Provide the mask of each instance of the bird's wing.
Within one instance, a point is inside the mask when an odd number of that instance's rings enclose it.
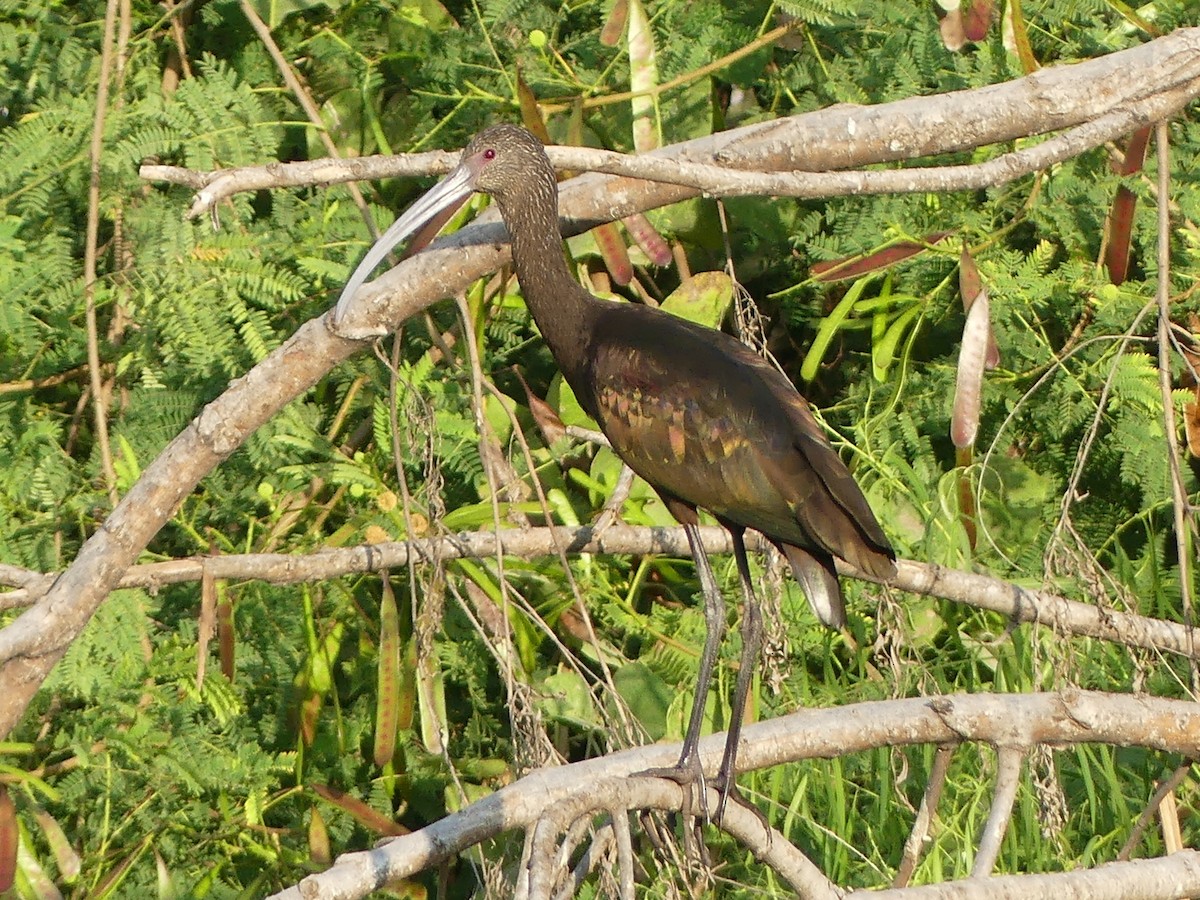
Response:
[[[634,307],[615,307],[639,311],[607,317],[593,336],[588,380],[592,410],[619,455],[656,489],[726,520],[761,531],[778,542],[823,551],[883,577],[890,575],[891,549],[854,479],[828,442],[805,401],[788,381],[764,360],[727,335],[687,323]]]
[[[805,400],[793,389],[788,393],[778,390],[779,399],[793,424],[792,433],[796,452],[788,455],[773,455],[762,460],[773,483],[788,486],[781,489],[788,498],[802,527],[819,545],[832,554],[877,577],[886,579],[894,575],[894,552],[858,484],[829,442]]]
[[[756,469],[737,465],[737,460],[750,451],[740,414],[719,382],[702,377],[673,352],[648,347],[642,340],[603,341],[593,355],[591,382],[596,418],[617,452],[633,469],[660,491],[720,514],[729,499],[739,496],[750,498],[766,485],[755,484]]]

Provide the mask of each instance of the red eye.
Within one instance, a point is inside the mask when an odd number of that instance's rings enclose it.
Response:
[[[496,155],[496,151],[492,148],[487,148],[483,153],[483,158],[488,161],[490,161],[494,159]]]

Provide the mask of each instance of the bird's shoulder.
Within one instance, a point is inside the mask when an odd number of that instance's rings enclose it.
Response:
[[[598,382],[608,382],[618,389],[624,386],[663,393],[690,393],[702,400],[711,387],[741,392],[762,385],[785,388],[793,394],[795,389],[769,363],[729,335],[658,310],[633,304],[614,304],[597,321],[591,335],[590,358],[593,378]]]
[[[804,420],[801,430],[814,429],[818,440],[824,439],[806,404],[789,381],[772,366],[732,337],[659,311],[635,306],[617,307],[593,329],[588,383],[599,423],[625,458],[645,456],[690,463],[733,464],[733,460],[770,444],[782,449],[797,440],[797,425]]]

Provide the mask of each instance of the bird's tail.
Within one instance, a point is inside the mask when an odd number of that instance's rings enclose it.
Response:
[[[816,554],[795,545],[777,544],[789,561],[795,578],[802,588],[817,618],[826,626],[835,629],[842,629],[846,623],[846,610],[832,556],[825,554]]]

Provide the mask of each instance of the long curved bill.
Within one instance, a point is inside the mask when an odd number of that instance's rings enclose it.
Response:
[[[334,324],[339,323],[348,310],[357,291],[367,280],[376,268],[393,249],[439,213],[462,202],[474,192],[474,174],[467,166],[459,165],[441,181],[411,205],[370,248],[349,279],[340,295],[335,308]]]

